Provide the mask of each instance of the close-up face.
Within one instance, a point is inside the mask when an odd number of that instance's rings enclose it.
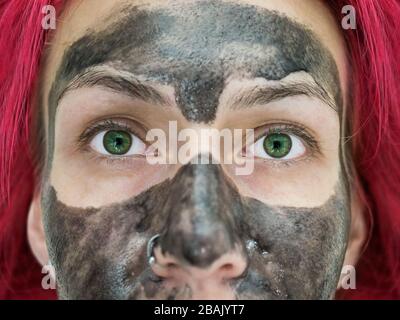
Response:
[[[358,259],[348,252],[355,212],[349,168],[352,160],[347,156],[345,140],[348,87],[348,66],[346,48],[339,26],[323,1],[268,0],[196,1],[112,1],[78,0],[69,2],[51,39],[42,72],[39,91],[41,114],[40,122],[45,158],[41,174],[39,204],[47,246],[46,253],[36,254],[48,258],[55,269],[58,297],[65,299],[334,299],[343,265]],[[188,135],[178,135],[185,130],[196,136],[205,131],[242,133],[226,145],[222,139],[204,141],[182,161],[173,161],[174,155],[189,148]],[[147,137],[153,131],[165,133],[166,148],[155,148]],[[250,170],[239,175],[240,164],[228,161],[228,149],[246,163],[251,160]],[[166,163],[150,162],[150,157],[165,157]],[[250,131],[254,133],[250,143],[244,134]],[[179,138],[170,130],[173,123]],[[218,155],[215,149],[223,149],[223,155]]]

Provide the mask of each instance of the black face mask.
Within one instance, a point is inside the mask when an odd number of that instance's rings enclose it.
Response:
[[[191,165],[182,168],[173,179],[162,183],[125,202],[96,209],[71,208],[58,201],[54,189],[50,187],[44,206],[46,231],[51,259],[56,270],[60,298],[116,298],[120,299],[135,298],[174,298],[182,288],[168,290],[163,286],[163,281],[152,272],[146,257],[146,241],[155,234],[160,234],[157,244],[163,252],[172,256],[182,264],[205,269],[225,253],[239,248],[248,265],[246,271],[236,279],[232,279],[230,286],[237,298],[294,299],[320,298],[325,299],[331,297],[336,288],[346,246],[349,213],[345,195],[338,190],[323,206],[314,208],[297,208],[269,206],[255,199],[241,197],[217,165]]]

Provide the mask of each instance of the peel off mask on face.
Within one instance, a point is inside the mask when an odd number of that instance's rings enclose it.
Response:
[[[56,270],[59,297],[71,299],[175,299],[192,298],[186,284],[172,288],[162,279],[154,274],[146,258],[146,244],[152,235],[161,234],[157,243],[163,255],[169,255],[184,266],[202,269],[206,269],[225,254],[234,251],[246,264],[246,271],[237,278],[219,285],[237,299],[329,299],[335,291],[339,277],[345,249],[349,210],[347,199],[338,186],[336,193],[322,206],[314,208],[297,208],[269,206],[255,199],[241,197],[222,172],[218,165],[189,165],[182,168],[174,178],[151,188],[138,196],[121,203],[98,208],[72,208],[58,201],[55,190],[50,186],[47,192],[48,196],[43,203],[46,212],[51,213],[45,216],[46,231],[51,260]],[[254,245],[248,246],[250,240]]]

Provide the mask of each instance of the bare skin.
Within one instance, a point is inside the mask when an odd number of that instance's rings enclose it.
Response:
[[[43,96],[45,100],[47,156],[41,193],[41,211],[50,259],[56,270],[59,296],[63,298],[170,299],[210,298],[235,299],[328,299],[334,296],[343,263],[356,261],[361,244],[360,237],[353,237],[353,220],[361,214],[352,201],[341,141],[343,118],[346,110],[347,78],[344,45],[328,11],[321,3],[306,2],[302,10],[296,10],[296,2],[254,1],[182,1],[158,2],[118,1],[111,8],[105,5],[98,7],[98,18],[107,22],[105,28],[90,19],[72,28],[73,23],[90,8],[90,4],[77,4],[65,14],[66,23],[57,34],[44,71]],[[125,157],[99,154],[93,147],[93,141],[100,132],[115,129],[130,131],[140,140],[147,130],[155,128],[167,129],[169,120],[176,120],[180,128],[254,128],[258,140],[273,132],[286,133],[293,138],[293,149],[303,150],[301,154],[283,159],[256,157],[254,173],[241,177],[234,174],[234,165],[177,164],[152,166],[139,154]],[[161,234],[154,248],[155,264],[149,265],[146,255],[146,244],[154,234]],[[310,14],[316,5],[323,14],[323,21]]]

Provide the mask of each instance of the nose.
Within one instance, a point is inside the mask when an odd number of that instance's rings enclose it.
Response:
[[[247,267],[247,259],[240,235],[240,216],[242,218],[240,198],[232,184],[226,180],[221,168],[216,165],[189,165],[181,169],[171,183],[168,198],[163,209],[163,214],[166,219],[164,227],[154,247],[152,268],[155,274],[164,279],[170,284],[177,287],[187,285],[192,289],[193,296],[206,299],[213,298],[229,299],[234,298],[229,286],[231,280],[242,275]]]
[[[238,247],[221,255],[206,267],[197,267],[185,260],[181,259],[163,251],[160,246],[155,246],[153,253],[154,261],[152,264],[152,269],[155,274],[166,281],[167,285],[173,288],[181,288],[187,286],[191,289],[191,298],[196,299],[235,299],[233,291],[229,286],[230,280],[237,278],[244,274],[247,266],[247,260],[243,253],[242,248]],[[198,251],[198,258],[205,257],[207,260],[207,248],[202,247]]]

